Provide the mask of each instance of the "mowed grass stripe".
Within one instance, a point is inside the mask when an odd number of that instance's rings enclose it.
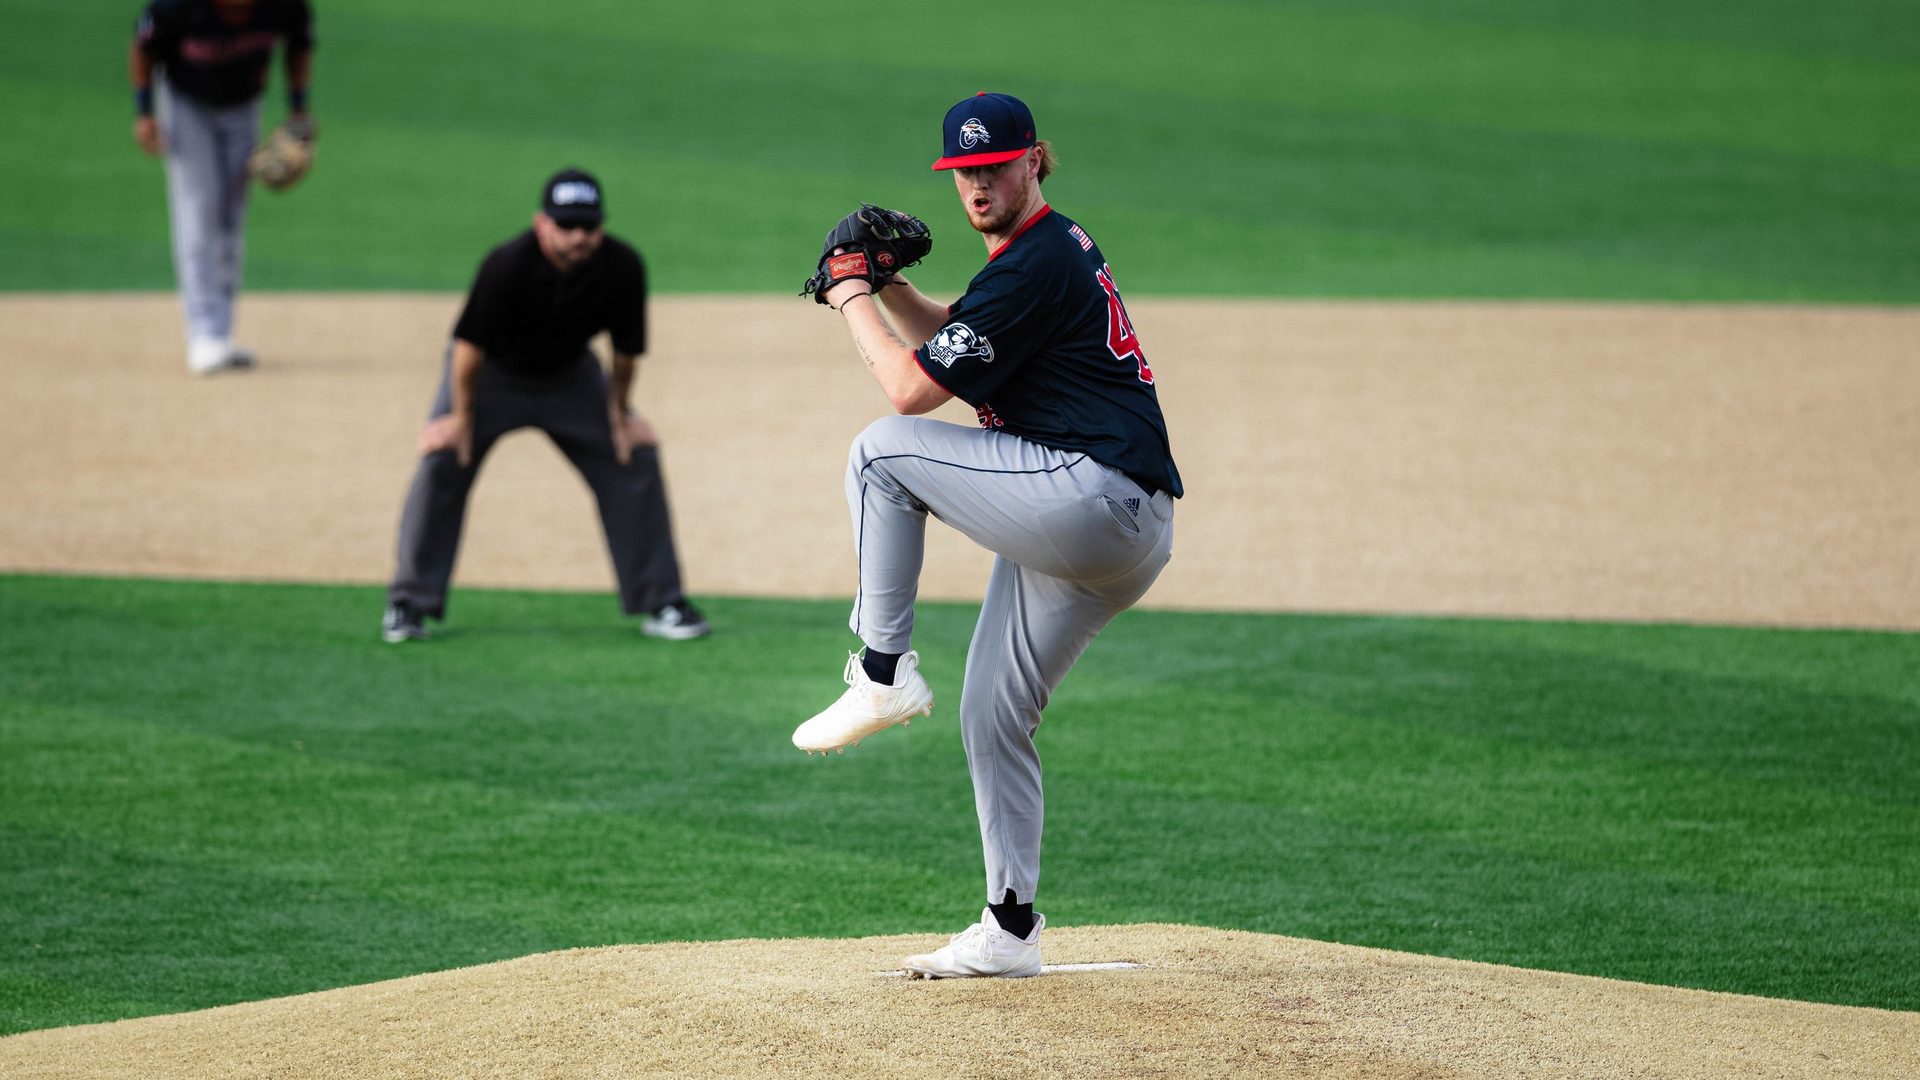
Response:
[[[1582,0],[1448,0],[1442,5],[1426,0],[1287,0],[1293,6],[1352,13],[1405,15],[1546,30],[1572,35],[1604,35],[1788,53],[1807,58],[1829,57],[1905,64],[1920,61],[1920,38],[1898,32],[1915,17],[1906,0],[1842,0],[1813,6],[1798,0],[1619,0],[1599,6]]]
[[[1848,698],[1920,709],[1920,679],[1915,679],[1915,665],[1920,659],[1913,633],[1857,630],[1719,627],[1707,632],[1693,625],[1437,619],[1422,624],[1435,634],[1540,652],[1599,658],[1685,676],[1764,682],[1783,691]],[[1910,743],[1897,753],[1913,753]]]
[[[1061,924],[1158,919],[1255,929],[1694,986],[1895,1007],[1920,1005],[1909,963],[1920,918],[1899,884],[1914,877],[1913,803],[1898,780],[1912,774],[1914,707],[1885,695],[1911,635],[1135,612],[1115,622],[1058,693],[1042,735],[1051,799],[1044,911]],[[846,638],[842,603],[711,598],[716,638],[682,646],[642,640],[603,595],[463,590],[447,633],[425,648],[387,648],[373,635],[378,589],[8,577],[0,715],[9,742],[7,828],[76,845],[75,861],[150,859],[334,891],[342,904],[388,903],[506,928],[497,945],[940,929],[978,895],[978,841],[953,711],[973,609],[927,604],[917,631],[944,713],[830,761],[800,757],[785,740],[793,722],[830,694]],[[193,890],[173,886],[155,925],[205,914]],[[285,898],[232,916],[243,923],[291,919]],[[448,955],[428,934],[416,962],[430,970]],[[64,919],[83,927],[94,913],[79,895]]]
[[[1913,170],[1701,147],[1686,150],[1602,133],[1515,130],[1393,113],[1355,117],[1309,103],[1248,101],[1221,110],[1184,93],[1084,85],[1051,70],[1022,80],[1046,111],[1069,164],[1049,187],[1063,207],[1090,196],[1150,219],[1114,221],[1098,231],[1123,256],[1138,238],[1181,236],[1165,219],[1197,212],[1232,229],[1323,228],[1339,237],[1386,238],[1417,253],[1424,245],[1486,248],[1522,263],[1503,281],[1421,286],[1410,277],[1389,284],[1411,295],[1540,295],[1529,259],[1550,254],[1581,263],[1670,265],[1674,289],[1718,273],[1767,293],[1769,274],[1876,300],[1920,291],[1920,272],[1886,222],[1920,217]],[[628,91],[593,95],[543,121],[512,83],[377,85],[376,78],[403,78],[411,69],[389,65],[365,73],[394,126],[418,119],[408,102],[420,101],[441,126],[467,128],[477,141],[501,130],[502,118],[524,113],[527,128],[557,139],[627,131],[632,143],[705,160],[759,165],[763,183],[735,205],[780,204],[831,215],[854,189],[913,205],[932,221],[953,221],[945,177],[930,178],[931,129],[882,123],[863,133],[857,163],[818,159],[818,116],[865,108],[845,89],[794,99],[790,87],[831,82],[831,65],[815,53],[745,65],[729,50],[618,44],[583,36],[569,53],[584,80],[599,74]],[[1346,283],[1298,279],[1284,263],[1294,244],[1272,244],[1255,232],[1234,241],[1135,255],[1132,288],[1156,292],[1338,292]],[[525,48],[514,32],[452,27],[462,53],[505,57]],[[1224,285],[1235,275],[1195,273],[1193,251],[1225,252],[1254,272],[1253,285]],[[978,262],[972,244],[940,245],[934,268],[958,286]],[[670,195],[666,205],[646,205],[645,222],[671,220],[683,186],[662,187],[639,169],[629,188]],[[953,96],[907,80],[896,100],[937,115]],[[740,243],[782,250],[778,230],[755,228]],[[729,119],[718,124],[702,102],[725,102]],[[1768,220],[1767,230],[1728,229],[1728,222]],[[1871,278],[1862,266],[1905,268],[1903,273]],[[740,193],[740,185],[717,183],[703,187]]]
[[[8,784],[61,810],[45,822],[87,849],[130,849],[141,864],[193,858],[178,874],[147,870],[110,883],[68,882],[100,926],[68,927],[68,949],[139,952],[128,925],[148,926],[185,967],[226,985],[226,966],[270,968],[233,1000],[315,988],[284,980],[312,977],[298,954],[370,917],[384,927],[350,952],[359,967],[328,966],[329,977],[386,977],[545,948],[690,936],[820,932],[853,934],[923,928],[930,911],[893,926],[904,900],[935,908],[952,883],[783,845],[757,860],[710,832],[695,837],[645,823],[404,778],[289,753],[155,731],[146,725],[96,724],[60,717],[67,746],[32,746],[22,765],[34,775],[73,774],[69,785]],[[1470,839],[1341,822],[1337,796],[1296,812],[1193,796],[1176,775],[1146,783],[1080,777],[1068,752],[1052,783],[1056,804],[1103,812],[1058,814],[1050,842],[1051,908],[1063,922],[1175,919],[1723,989],[1730,974],[1751,991],[1846,1001],[1872,985],[1874,971],[1897,973],[1916,942],[1913,921],[1684,883],[1644,867],[1593,867],[1570,851],[1503,852]],[[209,894],[241,893],[212,923],[175,933],[159,918],[115,915],[120,906],[199,908]],[[43,845],[38,857],[70,862],[75,854]],[[1125,903],[1086,902],[1085,894],[1126,899]],[[1781,955],[1789,931],[1802,944]]]
[[[0,878],[0,903],[9,916],[0,926],[0,1033],[175,1012],[397,978],[564,948],[574,939],[529,927],[464,917],[441,906],[374,898],[323,875],[293,878],[220,862],[190,850],[175,858],[122,848],[87,836],[0,827],[0,846],[10,871]]]
[[[2,774],[18,799],[0,811],[0,821],[16,831],[74,838],[89,846],[287,882],[578,944],[817,933],[822,912],[858,898],[864,911],[873,894],[889,896],[879,933],[902,931],[899,897],[932,895],[939,880],[922,868],[821,849],[803,849],[787,839],[745,835],[580,804],[532,798],[501,785],[491,788],[318,756],[304,746],[266,747],[76,713],[10,708],[11,721],[30,732],[12,741],[18,752]]]
[[[20,650],[12,699],[71,704],[122,719],[281,748],[298,741],[314,754],[595,808],[708,827],[723,820],[746,836],[771,836],[948,869],[956,877],[977,875],[978,843],[954,728],[943,724],[939,742],[908,743],[918,754],[951,754],[938,771],[886,756],[852,779],[798,754],[788,740],[797,703],[832,691],[847,642],[841,606],[810,604],[807,630],[788,629],[795,608],[777,603],[744,605],[753,618],[730,617],[742,602],[714,601],[706,606],[731,641],[677,646],[640,639],[637,628],[610,615],[605,597],[464,593],[455,601],[464,617],[429,650],[395,650],[380,644],[372,629],[379,607],[378,592],[359,589],[357,605],[331,590],[267,587],[249,612],[245,586],[215,586],[183,594],[175,584],[93,582],[100,610],[65,607],[30,583],[8,601],[30,621],[56,630],[64,645]],[[923,654],[942,657],[936,692],[955,702],[968,621],[954,608],[922,619]],[[925,828],[889,831],[884,846],[872,841],[873,824],[894,820],[902,791],[937,815]],[[92,649],[118,650],[121,661],[100,676],[76,682],[70,660]]]
[[[1116,706],[1067,701],[1052,710],[1046,742],[1050,789],[1124,782],[1137,798],[1149,788],[1175,798],[1251,808],[1279,817],[1295,815],[1499,857],[1500,853],[1589,867],[1598,872],[1660,878],[1706,890],[1762,896],[1920,921],[1920,901],[1908,884],[1920,870],[1911,840],[1920,833],[1920,809],[1785,783],[1768,783],[1710,769],[1439,732],[1415,724],[1276,701],[1264,726],[1253,703],[1232,697],[1203,711],[1180,711],[1181,693],[1170,692],[1129,700],[1126,709],[1183,719],[1157,730],[1130,729],[1118,739],[1103,720]]]
[[[1709,769],[1737,778],[1829,789],[1888,804],[1913,805],[1920,790],[1915,768],[1920,711],[1909,682],[1917,642],[1911,633],[1884,633],[1329,616],[1293,617],[1137,611],[1080,661],[1069,683],[1092,704],[1204,686],[1207,697],[1264,702],[1277,713],[1286,705],[1402,724],[1409,732],[1478,737],[1692,769]],[[1154,729],[1169,738],[1233,739],[1235,731],[1168,723]],[[1654,646],[1637,651],[1621,644],[1642,636]],[[1862,683],[1837,682],[1857,670]]]
[[[1901,916],[1712,886],[1649,868],[1597,865],[1562,847],[1532,854],[1398,829],[1368,827],[1324,817],[1318,800],[1292,810],[1191,797],[1130,783],[1091,781],[1070,787],[1049,773],[1050,807],[1101,807],[1096,820],[1055,809],[1049,816],[1044,908],[1065,925],[1163,921],[1193,923],[1660,984],[1897,1009],[1920,1008],[1920,974],[1910,961],[1920,947],[1920,924]],[[1541,805],[1530,812],[1550,822],[1553,808]]]
[[[851,171],[786,167],[700,156],[698,146],[683,154],[668,139],[597,143],[581,132],[484,134],[453,127],[424,128],[386,119],[359,127],[336,176],[316,176],[294,199],[255,202],[255,233],[276,255],[260,262],[261,271],[289,284],[319,289],[354,274],[364,288],[415,285],[464,291],[486,250],[527,227],[534,208],[527,181],[537,184],[561,162],[589,163],[608,193],[609,228],[639,247],[648,264],[650,288],[663,292],[747,292],[783,288],[795,293],[812,264],[769,238],[825,233],[816,220],[821,206],[857,207],[850,190],[893,204],[952,196],[916,175],[878,184]],[[954,290],[961,288],[985,252],[952,243],[942,252],[941,269]],[[338,242],[342,222],[371,235],[418,235],[418,244],[344,248]],[[468,162],[479,173],[464,184],[423,202],[411,193],[434,192],[445,161]],[[393,194],[368,200],[366,188]]]
[[[1339,125],[1327,117],[1289,113],[1264,116],[1253,139],[1216,130],[1214,158],[1242,158],[1240,170],[1210,171],[1182,182],[1176,160],[1128,163],[1125,146],[1085,145],[1051,190],[1124,259],[1128,287],[1141,292],[1406,296],[1678,296],[1730,300],[1763,295],[1812,301],[1897,300],[1920,288],[1920,272],[1881,215],[1907,203],[1920,220],[1920,188],[1847,166],[1629,152],[1605,143],[1512,136],[1463,141],[1459,132],[1390,122]],[[395,120],[358,126],[351,142],[328,146],[330,170],[288,197],[260,195],[252,210],[250,279],[285,288],[463,288],[484,249],[523,226],[528,211],[524,177],[542,175],[555,161],[590,160],[603,177],[663,291],[766,289],[796,274],[790,249],[857,190],[863,197],[920,210],[945,238],[920,274],[929,289],[957,292],[976,268],[980,251],[956,225],[947,183],[917,171],[878,174],[718,160],[674,137],[601,147],[585,131],[509,137],[453,127],[425,129]],[[160,285],[169,268],[157,165],[124,156],[103,175],[74,168],[52,199],[110,184],[121,197],[102,199],[110,209],[73,223],[30,197],[0,212],[0,227],[23,257],[0,269],[0,286],[42,288],[99,274],[102,288]],[[100,152],[67,133],[112,126],[121,101],[100,92],[33,121],[69,145],[62,157],[77,162]],[[1149,192],[1182,186],[1195,200],[1180,211],[1140,205],[1101,180],[1124,169]],[[1134,118],[1157,141],[1179,144],[1180,108],[1162,102],[1139,109]],[[439,187],[440,163],[483,157],[482,175],[431,200],[412,197]],[[1193,268],[1195,252],[1232,253],[1245,247],[1268,254],[1225,281],[1221,265]],[[1705,218],[1777,221],[1765,233],[1701,226]],[[1283,161],[1251,187],[1238,178],[1264,160]],[[353,236],[411,236],[407,244],[349,243]],[[1403,190],[1414,168],[1428,175],[1419,191]],[[690,219],[707,223],[699,234],[672,225]]]
[[[983,79],[1010,80],[1037,102],[1068,163],[1049,189],[1122,261],[1133,293],[1306,295],[1567,296],[1909,302],[1920,294],[1916,246],[1920,121],[1902,108],[1919,67],[1821,52],[1721,48],[1605,30],[1553,32],[1506,8],[1479,21],[1339,13],[1304,5],[1022,9],[1036,34],[995,69],[956,53],[952,69],[901,64],[883,117],[861,127],[857,152],[820,153],[836,118],[874,114],[866,89],[841,78],[837,53],[809,46],[830,30],[784,4],[663,14],[599,3],[554,13],[490,4],[345,5],[324,12],[316,98],[324,129],[320,169],[298,193],[256,198],[250,285],[271,288],[464,288],[480,252],[531,214],[528,185],[563,160],[604,169],[616,223],[652,254],[663,291],[790,290],[824,226],[858,198],[905,203],[937,223],[928,287],[955,292],[979,263],[943,178],[929,175],[933,116]],[[16,198],[0,209],[0,227],[19,256],[0,266],[2,288],[165,287],[165,261],[134,250],[165,235],[158,170],[129,147],[123,90],[97,72],[118,57],[122,13],[42,3],[26,10],[0,97],[29,127],[0,160]],[[870,33],[945,32],[945,16],[912,9]],[[1846,9],[1852,22],[1915,20],[1871,7]]]
[[[0,1036],[55,1026],[108,1022],[120,1019],[161,1014],[181,1010],[171,1004],[118,996],[96,991],[81,982],[92,974],[78,974],[84,965],[77,954],[89,947],[83,945],[80,950],[64,950],[41,961],[36,954],[35,961],[64,974],[61,980],[42,979],[21,973],[30,965],[22,963],[17,970],[0,970]],[[116,966],[127,963],[126,957],[103,956],[101,961]],[[41,943],[22,936],[18,947],[28,950]]]
[[[1235,0],[1168,5],[1151,0],[1112,0],[1103,4],[984,5],[980,23],[994,26],[996,9],[1047,54],[1049,77],[1118,93],[1380,113],[1444,123],[1748,148],[1920,167],[1915,121],[1885,103],[1920,96],[1920,66],[1889,59],[1809,49],[1787,34],[1774,35],[1765,48],[1647,34],[1630,18],[1575,23],[1513,18],[1512,11],[1457,14],[1450,6],[1367,11],[1308,4],[1252,4]],[[727,19],[690,7],[635,20],[618,0],[587,0],[556,14],[522,7],[429,0],[408,8],[404,21],[430,21],[434,38],[482,27],[522,39],[533,33],[616,41],[621,47],[740,55],[745,66],[847,55],[887,56],[905,33],[932,41],[955,35],[949,13],[936,7],[906,8],[884,23],[839,27],[775,0],[730,4]],[[958,48],[917,53],[912,68],[944,81],[1030,79],[1036,69],[1021,50]],[[337,7],[369,19],[392,19],[392,7],[373,0],[348,0]],[[1736,15],[1739,4],[1697,2],[1678,6]],[[1892,18],[1884,6],[1852,6],[1856,19]],[[1910,13],[1887,29],[1920,28],[1920,18]]]

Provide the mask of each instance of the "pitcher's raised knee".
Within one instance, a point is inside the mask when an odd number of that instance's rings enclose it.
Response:
[[[914,432],[915,425],[921,422],[918,418],[899,415],[888,415],[871,422],[854,440],[849,451],[849,468],[856,473],[876,459],[911,451],[917,442]]]

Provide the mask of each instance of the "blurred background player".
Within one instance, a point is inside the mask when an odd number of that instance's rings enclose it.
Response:
[[[306,0],[153,0],[139,16],[128,60],[137,113],[133,128],[134,141],[150,156],[165,155],[170,223],[175,270],[185,316],[188,369],[198,375],[253,367],[255,355],[231,341],[234,302],[242,280],[248,183],[245,166],[258,138],[261,98],[274,48],[283,41],[290,124],[311,131],[307,100],[313,41],[310,10]]]
[[[902,280],[841,279],[826,291],[827,302],[843,314],[860,353],[899,414],[872,423],[852,445],[846,491],[854,521],[859,580],[851,626],[867,647],[847,664],[843,697],[795,730],[794,743],[809,752],[835,750],[930,709],[933,697],[909,645],[929,512],[997,555],[968,654],[959,712],[984,849],[988,906],[978,922],[934,952],[906,958],[904,970],[919,977],[1024,976],[1039,972],[1042,916],[1034,912],[1044,808],[1035,733],[1050,695],[1103,626],[1143,597],[1171,556],[1173,500],[1183,493],[1149,367],[1102,252],[1082,227],[1048,207],[1039,186],[1055,167],[1051,146],[1036,139],[1030,110],[1010,95],[983,94],[957,103],[946,115],[938,170],[951,170],[968,223],[984,238],[989,261],[953,306],[936,303]],[[980,427],[964,427],[920,417],[955,396],[976,408]]]
[[[427,637],[424,618],[442,618],[472,484],[484,456],[501,435],[529,425],[545,432],[586,480],[598,505],[625,613],[643,616],[643,633],[677,641],[706,635],[710,626],[684,597],[654,433],[628,402],[646,335],[646,278],[643,260],[633,247],[604,231],[604,202],[597,179],[572,168],[548,179],[531,228],[492,250],[481,264],[456,325],[430,420],[420,435],[421,459],[405,503],[382,636],[392,644]],[[611,335],[611,379],[588,344],[603,330]]]

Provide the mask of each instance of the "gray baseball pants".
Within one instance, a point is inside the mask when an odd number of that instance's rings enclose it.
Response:
[[[261,99],[229,108],[212,108],[173,90],[163,77],[160,82],[158,118],[167,143],[166,164],[168,200],[174,263],[189,338],[231,338],[234,302],[242,280],[245,218],[249,186],[245,165],[257,142]]]
[[[997,555],[967,658],[959,715],[983,842],[988,903],[1000,903],[1011,888],[1019,902],[1032,903],[1037,886],[1044,813],[1040,759],[1033,739],[1049,697],[1103,626],[1143,596],[1171,557],[1173,500],[1167,492],[1147,493],[1125,475],[1078,453],[1054,450],[1009,434],[916,417],[892,416],[872,423],[853,443],[846,480],[859,566],[859,585],[850,625],[872,651],[894,653],[908,651],[929,512]]]
[[[400,529],[396,567],[388,592],[389,602],[406,601],[428,616],[443,617],[471,489],[486,454],[501,436],[525,426],[544,431],[583,477],[596,499],[625,614],[648,614],[684,598],[658,453],[656,447],[634,447],[627,465],[618,464],[608,415],[607,376],[592,352],[584,352],[578,362],[557,375],[545,377],[516,376],[483,362],[476,394],[471,464],[462,468],[452,450],[423,455],[406,498]],[[451,408],[450,347],[430,417],[445,415]]]

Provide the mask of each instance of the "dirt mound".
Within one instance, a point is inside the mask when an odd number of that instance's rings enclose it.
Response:
[[[1049,966],[1129,961],[1146,966],[1119,970],[1050,971],[1032,979],[926,983],[886,975],[902,955],[938,944],[927,936],[669,944],[578,950],[196,1013],[28,1033],[0,1040],[0,1072],[15,1079],[121,1077],[157,1080],[216,1077],[319,1078],[829,1076],[845,1080],[912,1077],[1109,1076],[1382,1078],[1713,1077],[1903,1078],[1920,1075],[1920,1014],[1790,1002],[1569,976],[1248,933],[1163,925],[1047,929]]]

